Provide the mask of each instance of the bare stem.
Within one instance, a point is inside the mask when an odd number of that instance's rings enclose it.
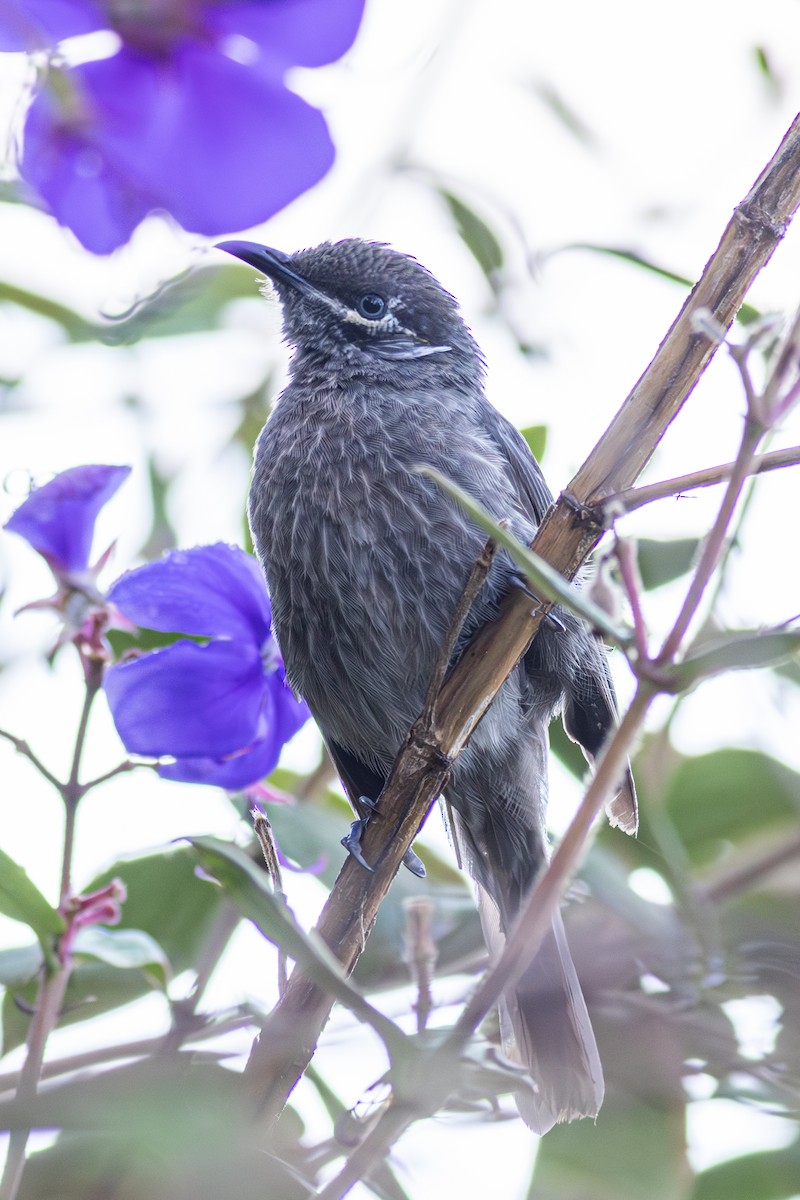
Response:
[[[35,1097],[41,1075],[47,1040],[58,1019],[71,970],[71,962],[60,963],[50,974],[44,975],[37,999],[36,1006],[28,1033],[26,1058],[20,1074],[16,1097],[17,1104],[23,1110]],[[0,1200],[14,1200],[20,1185],[25,1164],[25,1153],[31,1128],[24,1126],[11,1131],[8,1154],[2,1179],[0,1183]]]
[[[606,497],[599,508],[610,517],[617,514],[629,513],[655,501],[680,496],[686,492],[723,483],[731,477],[736,464],[729,462],[645,486],[627,489]],[[747,474],[754,475],[800,464],[800,445],[753,457]],[[599,520],[603,519],[600,512],[592,514]]]
[[[18,753],[29,760],[36,769],[59,793],[63,795],[64,784],[55,776],[49,770],[32,750],[26,741],[5,730],[0,729],[0,736],[10,742]]]
[[[726,537],[737,503],[749,474],[753,456],[764,431],[760,423],[748,417],[745,422],[744,432],[723,501],[711,530],[703,545],[700,557],[680,612],[656,660],[657,667],[673,662],[725,547]]]
[[[102,681],[102,666],[88,659],[85,694],[76,737],[69,777],[61,789],[62,796],[65,806],[65,827],[60,890],[60,900],[62,905],[67,901],[72,891],[71,875],[77,807],[86,790],[79,782],[80,767],[85,744],[91,710]]]

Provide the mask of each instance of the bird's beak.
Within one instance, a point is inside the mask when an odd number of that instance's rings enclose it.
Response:
[[[279,283],[285,283],[303,293],[315,293],[316,289],[306,280],[292,269],[289,264],[289,256],[281,251],[252,242],[231,240],[216,244],[216,248],[226,252],[242,260],[263,274]]]

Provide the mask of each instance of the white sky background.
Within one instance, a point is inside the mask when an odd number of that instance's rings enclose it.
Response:
[[[298,88],[327,112],[338,149],[337,167],[321,185],[252,236],[286,250],[352,234],[385,240],[417,256],[457,295],[488,359],[490,397],[517,425],[548,424],[545,472],[555,492],[566,484],[651,358],[684,298],[680,288],[613,260],[578,251],[547,257],[560,244],[591,242],[632,248],[693,279],[700,273],[733,210],[775,150],[799,105],[800,7],[794,1],[678,0],[663,10],[629,0],[541,4],[507,0],[406,0],[402,4],[371,0],[354,52],[329,70],[298,73]],[[128,349],[65,345],[45,322],[0,308],[0,376],[27,378],[0,422],[0,522],[25,495],[28,470],[38,480],[81,462],[131,462],[137,471],[101,517],[97,550],[118,537],[115,571],[131,565],[150,525],[140,426],[119,402],[127,392],[141,393],[148,411],[147,437],[162,467],[182,473],[170,501],[171,518],[184,545],[240,537],[245,465],[234,453],[218,453],[237,419],[232,402],[260,380],[268,363],[284,363],[276,313],[257,301],[233,306],[225,331],[178,342],[157,339]],[[122,311],[189,263],[203,261],[208,247],[154,219],[128,248],[107,259],[93,259],[47,217],[19,206],[0,211],[0,278],[56,297],[86,313]],[[0,653],[14,662],[0,679],[0,725],[30,739],[56,771],[69,755],[79,700],[75,665],[63,654],[53,677],[39,661],[56,628],[44,615],[25,615],[11,623],[12,609],[50,590],[49,573],[16,538],[1,538],[0,565],[9,593],[0,628]],[[87,797],[79,819],[75,878],[79,885],[113,857],[189,833],[237,834],[232,810],[214,790],[170,785],[138,773]],[[798,568],[782,540],[796,506],[796,475],[786,471],[763,480],[746,529],[741,565],[731,570],[722,610],[733,626],[786,620],[799,609]],[[442,1128],[411,1133],[402,1156],[416,1200],[450,1194],[453,1155],[465,1165],[458,1191],[465,1199],[498,1193],[497,1161],[506,1164],[502,1196],[518,1196],[531,1167],[531,1138],[521,1126]],[[750,675],[707,685],[685,703],[674,732],[681,749],[698,753],[722,743],[762,746],[800,766],[796,707],[787,710],[761,677]],[[660,448],[646,478],[662,478],[732,458],[740,431],[743,400],[735,372],[721,353]],[[59,803],[5,744],[0,747],[0,840],[51,899],[56,895],[60,850]],[[503,235],[515,282],[507,303],[517,331],[549,349],[549,358],[522,361],[505,326],[488,313],[488,287],[426,180],[432,175],[474,206]],[[792,310],[800,299],[800,229],[793,229],[748,298],[764,310]],[[653,506],[630,522],[630,530],[653,536],[689,535],[706,529],[717,494]],[[225,996],[256,993],[264,966],[253,936],[225,978]],[[109,723],[100,711],[85,768],[90,775],[114,765],[121,753]],[[541,88],[555,92],[590,132],[589,145],[571,136],[536,92]],[[16,60],[0,60],[0,102],[10,115],[16,92]],[[675,592],[647,601],[655,630],[674,612]],[[704,1166],[708,1160],[708,1122],[700,1105],[691,1133]],[[773,88],[756,67],[755,46],[765,48],[778,86]],[[774,446],[800,442],[796,417],[775,435]],[[310,921],[317,900],[297,886],[296,906]],[[23,928],[5,923],[3,944],[28,941]],[[558,775],[556,788],[571,801],[575,791]],[[772,1135],[757,1129],[756,1146]],[[750,1149],[745,1130],[735,1144]]]

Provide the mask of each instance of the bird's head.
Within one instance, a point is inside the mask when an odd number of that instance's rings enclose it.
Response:
[[[457,302],[418,261],[385,245],[357,239],[348,239],[289,254],[246,241],[223,241],[218,248],[238,257],[268,277],[275,287],[283,309],[285,339],[296,348],[298,358],[338,363],[360,373],[385,375],[399,364],[447,359],[447,367],[481,369],[480,353],[459,312]]]

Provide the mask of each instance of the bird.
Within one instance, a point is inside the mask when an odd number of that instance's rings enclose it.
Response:
[[[456,483],[527,544],[554,499],[521,433],[487,400],[484,358],[454,298],[417,259],[380,242],[348,238],[288,254],[250,241],[224,241],[218,247],[257,269],[281,303],[284,338],[291,348],[289,379],[257,440],[248,508],[254,546],[266,576],[275,631],[291,688],[307,703],[358,817],[374,807],[408,731],[422,710],[426,689],[449,623],[486,536],[419,466],[432,467]],[[443,795],[452,836],[474,881],[484,935],[491,952],[497,953],[550,854],[546,829],[548,726],[556,713],[592,763],[616,721],[616,701],[604,649],[582,621],[564,608],[553,622],[545,622],[456,760]],[[536,1087],[516,1094],[520,1114],[531,1129],[543,1134],[557,1122],[597,1115],[605,1091],[599,1053],[559,912],[542,946],[521,979],[499,1005],[504,1053],[528,1068]],[[521,581],[510,557],[498,553],[455,647],[454,661],[477,629],[498,616],[500,602]],[[637,819],[635,790],[629,767],[608,810],[612,823],[633,833]]]

